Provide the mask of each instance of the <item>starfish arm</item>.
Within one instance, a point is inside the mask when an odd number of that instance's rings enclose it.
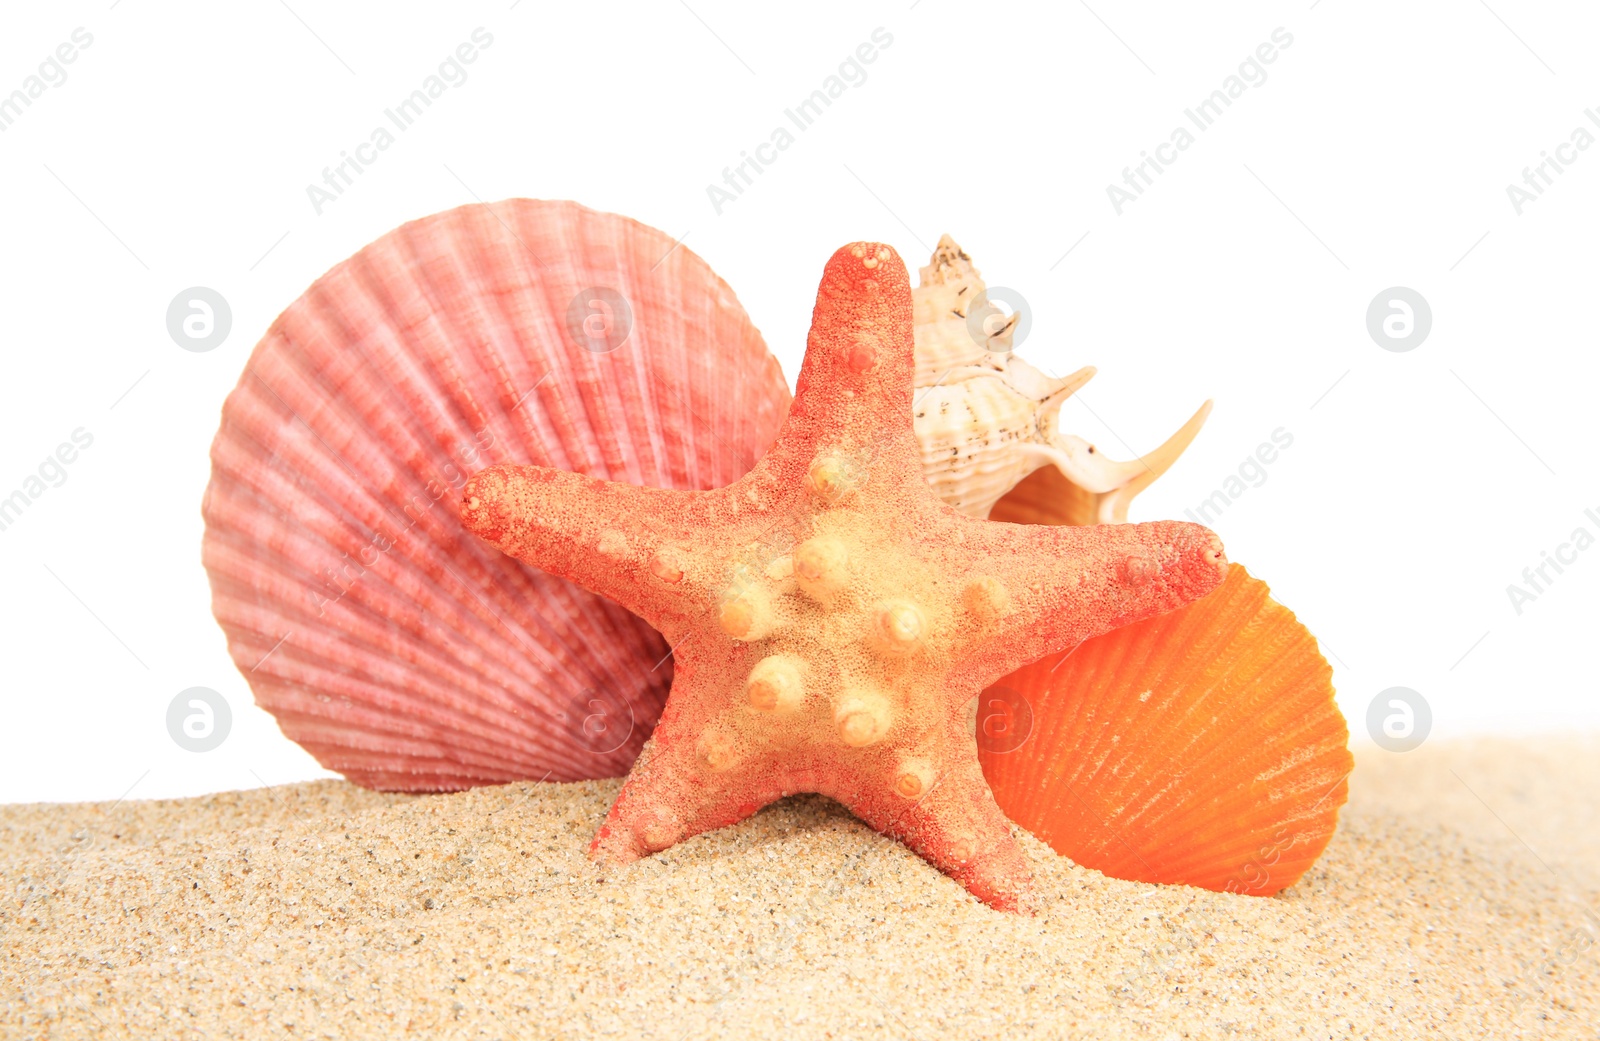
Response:
[[[694,811],[691,794],[696,777],[693,768],[678,751],[668,733],[669,725],[663,722],[648,740],[631,769],[621,791],[605,817],[590,846],[590,854],[598,860],[621,864],[667,848],[692,835],[709,829],[705,827],[689,828],[687,818],[700,816]]]
[[[818,292],[793,404],[773,454],[797,456],[803,467],[817,450],[837,452],[861,462],[879,487],[922,488],[921,449],[913,427],[914,334],[910,286],[904,263],[892,249],[873,243],[858,243],[839,249],[828,262]]]
[[[716,598],[697,573],[700,532],[718,494],[632,486],[538,466],[498,465],[474,474],[463,490],[460,515],[466,528],[511,556],[612,599],[646,620],[672,642],[686,620],[712,614]]]
[[[590,854],[599,860],[624,864],[671,846],[692,836],[738,822],[782,795],[777,791],[754,797],[744,770],[719,773],[715,765],[724,748],[707,743],[700,716],[694,709],[695,692],[680,693],[685,686],[682,666],[675,676],[673,695],[680,699],[676,706],[669,697],[669,706],[629,773],[628,778],[591,844]],[[685,717],[678,709],[686,702],[691,708]]]
[[[1087,526],[1021,525],[982,521],[969,526],[968,546],[977,545],[963,591],[963,606],[975,623],[974,652],[951,676],[956,689],[977,689],[1022,666],[1131,622],[1170,611],[1210,593],[1224,578],[1228,564],[1219,538],[1203,525],[1177,521]]]
[[[892,790],[870,785],[855,795],[839,794],[846,807],[879,832],[900,841],[961,884],[986,904],[1001,910],[1028,911],[1032,889],[1031,871],[1004,814],[999,808],[982,773],[972,735],[963,731],[949,739],[947,757],[925,793],[911,800]]]

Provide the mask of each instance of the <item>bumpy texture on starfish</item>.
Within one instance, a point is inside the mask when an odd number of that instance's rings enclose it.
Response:
[[[1024,859],[981,773],[968,705],[984,687],[1019,667],[1123,624],[1178,607],[1211,591],[1226,573],[1220,541],[1203,526],[1180,522],[1074,527],[1026,526],[973,519],[945,506],[927,486],[912,422],[913,340],[910,286],[903,262],[887,245],[859,243],[838,250],[825,269],[791,412],[773,447],[747,476],[709,493],[642,488],[534,466],[499,465],[477,473],[463,490],[462,517],[468,528],[511,555],[614,599],[660,630],[674,650],[676,675],[661,718],[594,841],[595,855],[623,862],[739,820],[789,793],[818,792],[838,800],[872,827],[905,843],[994,907],[1017,910],[1027,906],[1030,880]]]

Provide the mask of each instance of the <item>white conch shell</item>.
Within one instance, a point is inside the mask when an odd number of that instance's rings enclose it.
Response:
[[[1111,460],[1085,439],[1059,431],[1059,406],[1096,374],[1090,366],[1058,379],[1019,359],[1010,349],[1017,316],[993,315],[977,330],[969,322],[972,304],[987,288],[970,259],[947,234],[940,241],[913,294],[916,376],[914,427],[922,445],[925,475],[937,494],[956,509],[976,517],[994,516],[995,505],[1042,468],[1050,467],[1058,477],[1031,481],[1022,498],[1064,499],[1053,510],[1029,509],[1056,514],[1055,523],[1122,523],[1133,497],[1166,471],[1194,438],[1212,409],[1207,400],[1185,425],[1156,450],[1134,461]]]

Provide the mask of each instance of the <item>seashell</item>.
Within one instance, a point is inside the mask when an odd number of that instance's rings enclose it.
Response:
[[[1267,896],[1295,883],[1322,851],[1333,833],[1352,765],[1346,723],[1333,701],[1331,670],[1310,633],[1241,566],[1233,563],[1223,584],[1207,596],[1175,611],[1121,628],[1014,672],[986,691],[980,702],[980,759],[998,803],[1008,816],[1070,859],[1114,877],[1150,882],[1190,884],[1216,890]],[[1007,741],[1029,718],[1032,732]]]
[[[1043,466],[1032,471],[998,499],[988,513],[988,519],[1018,523],[1072,524],[1125,523],[1132,499],[1166,472],[1194,439],[1211,412],[1212,402],[1207,400],[1179,430],[1155,450],[1129,463],[1111,463],[1122,475],[1133,474],[1123,483],[1107,480],[1096,482],[1071,480],[1066,470],[1057,466]],[[1062,438],[1075,444],[1080,458],[1093,454],[1093,446],[1069,435]]]
[[[1057,480],[1045,479],[1044,501],[1066,499],[1084,505],[1074,510],[1075,523],[1118,523],[1126,521],[1130,500],[1168,469],[1194,438],[1211,410],[1208,400],[1181,429],[1156,450],[1134,461],[1112,461],[1087,441],[1058,429],[1061,404],[1096,374],[1091,366],[1060,378],[1047,375],[1014,354],[1010,348],[1018,315],[990,314],[987,326],[977,322],[987,287],[968,256],[947,234],[941,239],[912,294],[916,361],[915,430],[922,444],[925,474],[938,495],[953,507],[974,517],[993,516],[991,509],[1029,476],[1049,467]]]
[[[729,288],[696,256],[656,229],[570,203],[515,200],[460,208],[404,225],[330,270],[273,322],[224,405],[204,507],[204,561],[232,658],[285,734],[355,783],[392,790],[445,790],[524,778],[581,779],[626,773],[656,720],[670,681],[667,646],[649,626],[620,607],[508,557],[462,530],[455,501],[469,474],[498,462],[537,463],[621,482],[705,490],[737,481],[771,443],[791,400],[780,369]],[[600,533],[599,551],[627,552],[620,533]]]

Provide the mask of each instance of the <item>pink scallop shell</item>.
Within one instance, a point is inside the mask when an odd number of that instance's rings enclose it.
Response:
[[[656,229],[568,202],[516,201],[463,207],[410,223],[376,241],[320,278],[272,324],[224,405],[204,507],[204,558],[229,650],[262,707],[323,765],[362,785],[391,790],[446,790],[519,779],[575,780],[626,773],[658,716],[672,677],[667,648],[656,632],[621,608],[503,555],[460,528],[455,492],[473,471],[498,462],[537,463],[636,484],[706,489],[730,484],[748,470],[773,440],[791,401],[779,367],[733,294],[702,260]],[[592,290],[614,290],[632,310],[628,328],[614,298]]]

